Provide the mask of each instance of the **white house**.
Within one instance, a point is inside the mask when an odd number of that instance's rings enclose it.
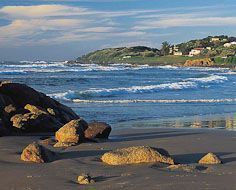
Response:
[[[204,49],[205,48],[196,48],[192,49],[189,53],[189,55],[190,57],[200,55],[201,53]]]
[[[182,52],[178,51],[179,52],[174,52],[174,54],[172,55],[178,56],[182,56],[184,54]]]
[[[213,39],[212,37],[210,41],[213,42],[219,42],[220,40],[221,39],[217,37],[213,37]]]
[[[231,43],[226,43],[225,42],[224,47],[228,47],[227,48],[233,45],[236,45],[236,42],[229,42]]]

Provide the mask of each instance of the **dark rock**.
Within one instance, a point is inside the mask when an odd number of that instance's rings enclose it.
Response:
[[[88,127],[85,131],[85,138],[89,139],[98,138],[102,138],[106,139],[108,138],[111,131],[111,126],[109,124],[102,122],[91,122],[93,123],[89,123]]]
[[[69,108],[63,105],[42,93],[39,92],[23,84],[4,82],[0,82],[0,117],[2,121],[3,126],[8,132],[12,134],[28,132],[55,132],[61,127],[68,122],[74,119],[79,119],[79,116],[75,113]]]

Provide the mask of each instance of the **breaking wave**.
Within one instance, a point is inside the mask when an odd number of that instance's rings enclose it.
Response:
[[[165,100],[164,99],[156,100],[144,100],[140,99],[130,100],[90,100],[74,99],[73,102],[76,103],[92,103],[109,104],[121,104],[138,103],[223,103],[232,102],[236,102],[236,98],[234,99],[193,99],[189,100],[185,99]]]
[[[221,83],[228,80],[228,78],[224,76],[215,75],[211,75],[207,77],[197,78],[189,78],[179,82],[167,83],[154,85],[140,86],[123,87],[113,88],[93,88],[86,90],[77,92],[73,91],[64,92],[64,93],[51,94],[50,96],[57,99],[66,100],[71,100],[84,98],[95,97],[107,97],[120,95],[129,94],[134,94],[149,93],[156,92],[164,90],[175,90],[192,89],[200,87],[208,87],[209,84],[217,83]]]

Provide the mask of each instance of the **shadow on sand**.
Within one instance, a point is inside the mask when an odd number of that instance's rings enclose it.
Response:
[[[168,131],[164,132],[156,132],[144,133],[140,133],[125,135],[120,135],[112,136],[110,141],[113,142],[121,142],[130,141],[143,140],[147,140],[163,138],[168,138],[173,137],[184,136],[200,134],[202,133],[198,132],[189,132],[171,131]]]
[[[198,163],[198,162],[203,156],[207,154],[208,153],[195,153],[191,154],[187,154],[175,155],[173,157],[176,163],[181,164],[189,164]],[[233,152],[216,152],[215,154],[220,157],[223,163],[227,163],[231,162],[236,161],[236,157],[227,158],[223,158],[221,157],[227,156],[235,153]]]

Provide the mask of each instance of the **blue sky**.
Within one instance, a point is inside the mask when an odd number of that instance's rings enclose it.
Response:
[[[0,0],[0,60],[64,60],[73,59],[90,51],[103,48],[112,47],[142,45],[160,48],[162,41],[167,41],[173,44],[192,39],[202,38],[211,35],[219,35],[223,34],[231,36],[236,36],[236,0],[170,0],[23,0]]]

